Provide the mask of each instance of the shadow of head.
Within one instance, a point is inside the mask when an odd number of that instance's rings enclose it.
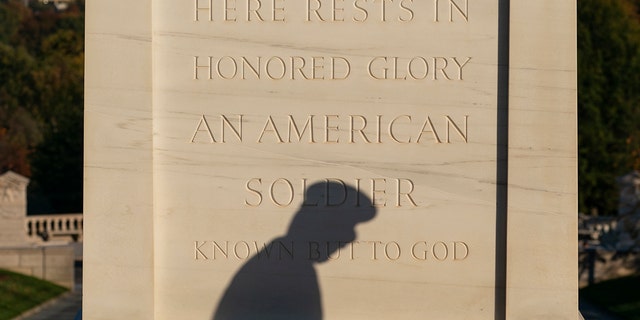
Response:
[[[298,243],[308,243],[317,246],[318,254],[317,262],[325,262],[330,254],[350,243],[356,239],[356,233],[355,228],[357,224],[371,220],[375,217],[376,211],[372,204],[371,199],[354,188],[339,181],[329,181],[315,183],[306,189],[303,203],[291,222],[286,237]]]

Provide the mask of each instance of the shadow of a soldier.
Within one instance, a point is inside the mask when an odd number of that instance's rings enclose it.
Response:
[[[376,213],[369,198],[359,193],[356,189],[341,183],[327,181],[312,185],[306,191],[304,203],[293,218],[286,235],[273,240],[247,262],[236,274],[228,286],[213,315],[213,320],[244,319],[323,319],[323,313],[320,289],[314,264],[326,262],[333,253],[352,242],[356,239],[355,225],[373,219]]]

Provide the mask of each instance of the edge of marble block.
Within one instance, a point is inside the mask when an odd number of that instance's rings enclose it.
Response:
[[[579,319],[578,304],[577,249],[577,58],[576,31],[576,2],[572,0],[563,1],[542,0],[538,1],[510,1],[509,97],[509,131],[508,196],[506,274],[506,319]],[[545,120],[536,127],[526,125],[539,120]]]
[[[106,1],[88,1],[86,5],[86,40],[85,115],[84,246],[83,319],[153,319],[154,311],[153,235],[152,106],[152,81],[151,0],[134,1],[110,0]]]

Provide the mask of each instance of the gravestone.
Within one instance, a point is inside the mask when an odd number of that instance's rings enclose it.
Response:
[[[23,246],[27,244],[25,224],[26,212],[27,205],[26,198],[26,189],[29,183],[29,179],[12,171],[8,171],[0,176],[0,247],[4,247]]]
[[[316,319],[577,319],[576,60],[575,1],[436,0],[426,1],[398,0],[260,0],[129,1],[113,0],[88,3],[86,57],[84,315],[85,319],[120,318],[145,319],[223,319],[273,317]]]

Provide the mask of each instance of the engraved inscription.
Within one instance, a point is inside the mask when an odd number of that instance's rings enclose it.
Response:
[[[306,0],[306,14],[305,21],[310,22],[343,22],[347,21],[358,22],[374,21],[383,22],[393,21],[404,22],[410,22],[414,19],[415,15],[413,7],[414,0],[353,0],[349,1],[341,0]]]
[[[286,8],[286,0],[193,0],[193,21],[198,22],[206,21],[213,22],[285,22],[292,18],[306,22],[327,23],[350,22],[354,23],[373,22],[393,22],[408,23],[421,16],[427,18],[430,14],[432,22],[469,22],[469,0],[432,0],[433,6],[425,6],[426,10],[420,11],[414,5],[419,2],[415,0],[299,0],[304,2],[304,9],[298,12],[290,13]]]
[[[328,57],[320,56],[307,57],[303,56],[271,56],[267,57],[259,56],[250,57],[246,56],[235,57],[231,56],[193,56],[193,80],[342,80],[347,80],[354,70],[358,71],[351,61],[345,57],[335,56]],[[473,57],[437,56],[433,57],[417,56],[406,58],[395,56],[379,56],[368,59],[366,66],[362,65],[362,71],[372,79],[378,80],[451,81],[464,81],[464,71]]]
[[[270,115],[265,119],[253,119],[250,123],[245,115],[219,115],[217,120],[213,120],[205,115],[201,115],[197,120],[192,134],[189,143],[221,144],[232,142],[245,142],[286,144],[297,143],[322,144],[356,143],[373,144],[391,143],[398,144],[423,144],[427,143],[438,144],[469,143],[469,115],[459,116],[444,115],[433,119],[428,115],[417,116],[404,114],[394,116],[378,115],[374,117],[362,115],[310,115],[299,117],[292,115],[277,117]],[[250,139],[244,139],[248,135],[256,138]]]
[[[448,15],[448,22],[454,22],[454,16],[459,16],[465,22],[469,22],[469,9],[468,0],[434,0],[434,22],[440,22],[441,18],[441,11],[443,11],[443,7],[446,7]]]
[[[217,260],[234,258],[240,260],[245,260],[255,253],[259,259],[264,257],[266,259],[276,259],[281,260],[285,258],[293,259],[294,243],[285,243],[281,241],[275,241],[269,244],[265,243],[260,244],[256,241],[239,241],[235,242],[225,241],[194,241],[194,260]]]
[[[367,67],[368,75],[372,78],[378,80],[456,80],[460,81],[464,79],[463,72],[465,67],[472,58],[470,57],[461,58],[457,57],[414,57],[410,59],[395,57],[386,57],[382,56],[371,59]]]
[[[345,57],[332,57],[314,56],[310,57],[296,56],[281,57],[277,56],[264,57],[260,56],[252,57],[243,56],[239,57],[226,56],[218,57],[211,56],[205,57],[195,56],[193,63],[193,79],[198,80],[211,79],[234,80],[262,79],[273,80],[345,80],[351,75],[351,63]]]
[[[433,243],[429,243],[425,241],[421,241],[413,244],[411,248],[411,254],[414,259],[419,260],[427,260],[430,258],[440,261],[445,261],[450,259],[457,261],[465,260],[469,255],[469,246],[464,242],[457,241],[455,242],[444,242],[440,241]]]
[[[242,135],[243,115],[238,115],[237,124],[234,126],[225,115],[220,115],[219,119],[220,123],[219,128],[220,128],[219,135],[220,143],[224,143],[227,141],[225,132],[231,131],[238,141],[242,141]],[[194,143],[199,134],[200,134],[206,137],[210,143],[215,143],[219,142],[216,140],[209,124],[206,117],[202,115],[198,122],[198,123],[190,141],[190,143]]]
[[[415,241],[411,243],[403,243],[396,241],[370,241],[366,240],[344,241],[310,241],[302,243],[275,241],[266,243],[253,240],[249,241],[242,240],[238,241],[214,241],[193,241],[193,260],[200,261],[231,260],[243,261],[255,256],[257,259],[272,260],[292,260],[297,259],[317,261],[325,256],[332,260],[366,261],[385,262],[395,262],[401,260],[407,260],[425,263],[452,263],[466,261],[470,255],[470,247],[465,241]]]
[[[322,196],[323,200],[309,201],[305,197],[305,192],[308,182],[306,178],[295,179],[281,178],[270,180],[259,178],[250,178],[244,185],[246,192],[244,203],[246,207],[257,208],[266,205],[270,205],[282,208],[286,208],[290,206],[309,206],[334,207],[343,206],[360,207],[362,197],[366,196],[373,200],[370,206],[379,208],[388,207],[419,207],[412,195],[416,186],[412,180],[401,178],[357,178],[352,181],[356,192],[350,194],[344,180],[336,178],[326,178],[327,188]],[[343,186],[342,190],[333,190],[328,189],[328,183],[338,184]]]
[[[209,21],[236,22],[240,21],[253,22],[263,22],[267,21],[278,22],[285,22],[285,0],[194,0],[194,21],[198,22],[203,21]]]

